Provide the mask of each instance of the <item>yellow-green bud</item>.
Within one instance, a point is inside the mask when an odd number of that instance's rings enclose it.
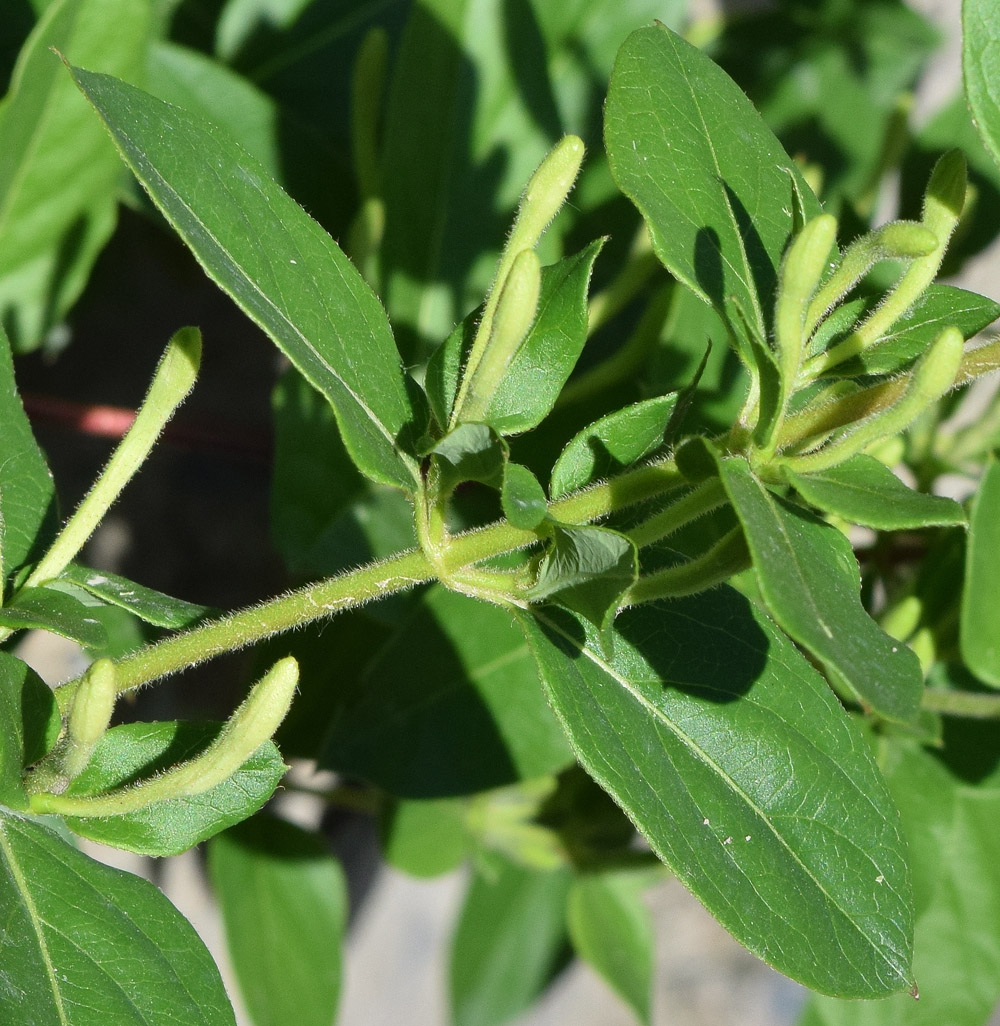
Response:
[[[534,248],[546,228],[564,204],[580,170],[584,153],[584,144],[578,136],[566,135],[554,146],[530,178],[522,197],[507,248],[511,252],[516,254],[524,249]]]
[[[95,661],[87,670],[74,697],[67,724],[67,744],[63,760],[63,767],[68,777],[73,778],[79,775],[87,764],[95,746],[107,730],[112,716],[117,695],[114,664],[110,659],[102,658]]]

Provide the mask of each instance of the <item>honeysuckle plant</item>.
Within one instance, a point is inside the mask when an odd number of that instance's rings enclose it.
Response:
[[[604,108],[604,158],[571,133],[554,143],[528,178],[480,305],[438,335],[439,297],[418,295],[404,247],[430,244],[406,225],[405,186],[386,176],[408,142],[406,77],[431,30],[415,4],[379,136],[389,38],[377,27],[364,38],[354,67],[352,132],[359,203],[344,232],[350,256],[275,182],[267,167],[204,118],[109,75],[81,68],[71,48],[73,3],[59,0],[28,43],[8,111],[39,81],[80,90],[139,184],[208,274],[272,340],[290,364],[277,393],[276,520],[297,516],[293,460],[316,447],[313,473],[330,488],[320,528],[286,541],[308,583],[256,606],[221,615],[79,562],[84,546],[196,381],[203,340],[193,327],[172,337],[136,419],[77,510],[59,526],[48,469],[17,397],[7,339],[0,354],[0,703],[0,887],[3,1020],[42,1024],[234,1022],[217,970],[188,924],[151,885],[98,864],[72,846],[72,834],[150,856],[171,856],[210,838],[209,861],[246,1002],[257,1024],[333,1020],[345,899],[338,867],[315,837],[263,812],[294,754],[313,758],[349,781],[327,797],[377,812],[389,861],[422,876],[472,860],[474,871],[450,962],[455,1023],[501,1023],[543,988],[565,934],[644,1022],[651,1021],[650,939],[641,888],[669,871],[745,946],[816,993],[804,1022],[984,1022],[1000,989],[1000,881],[994,880],[997,735],[977,741],[989,768],[974,779],[955,768],[965,723],[1000,719],[995,575],[1000,555],[995,413],[952,430],[941,427],[971,382],[1000,368],[1000,345],[968,342],[1000,314],[996,302],[935,280],[978,202],[962,151],[944,151],[925,178],[919,216],[867,223],[869,182],[820,202],[815,167],[790,157],[740,88],[705,53],[661,22],[633,31],[618,50]],[[246,698],[225,722],[114,722],[119,698],[216,656],[259,643],[264,667]],[[605,171],[642,217],[600,291],[590,292],[605,236],[570,247],[566,205]],[[996,156],[1000,117],[988,85],[1000,27],[989,3],[966,0],[967,97],[989,152]],[[82,675],[50,691],[14,652],[19,632],[34,627],[65,635],[99,655]],[[619,402],[665,325],[667,305],[693,359],[691,374]],[[861,571],[854,547],[860,527],[889,547],[892,532],[919,532],[931,551],[922,570]],[[162,632],[155,642],[109,659],[98,608],[119,607]],[[317,573],[360,507],[386,529],[348,569]],[[524,950],[496,936],[496,922],[533,941],[514,986],[490,990],[485,962]],[[966,504],[928,488],[944,472],[980,473],[979,495]],[[711,422],[703,385],[728,366],[728,420]],[[271,932],[254,928],[252,909],[280,892],[295,894]],[[311,991],[281,972],[290,957],[316,977]],[[978,963],[963,946],[941,953],[967,927]],[[615,345],[591,357],[586,342],[611,336]],[[366,609],[394,596],[381,620]]]

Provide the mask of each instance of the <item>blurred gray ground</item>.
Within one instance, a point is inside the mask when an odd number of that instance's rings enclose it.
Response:
[[[339,1026],[444,1026],[447,1022],[446,954],[465,880],[461,871],[430,882],[413,880],[389,868],[378,871],[351,927]],[[768,968],[736,944],[679,884],[670,881],[648,894],[657,929],[657,965],[654,1021],[665,1026],[778,1026],[793,1023],[806,996],[804,990]],[[87,851],[114,864],[154,879],[197,928],[226,971],[220,924],[203,879],[201,856],[196,852],[158,863],[87,844]],[[519,1020],[517,1026],[633,1026],[634,1020],[589,969],[578,965],[565,972],[537,1008]],[[946,40],[917,94],[916,118],[923,119],[960,86],[960,3],[956,0],[910,0],[911,4],[940,26]],[[70,643],[38,634],[27,639],[22,655],[52,683],[76,674],[82,666],[80,655]],[[122,522],[111,519],[95,541],[100,553],[91,553],[102,566],[117,562],[116,553],[134,546],[145,555],[151,549],[123,531]],[[965,286],[1000,299],[996,249],[979,257],[963,278]],[[765,6],[760,0],[692,0],[693,9],[700,14]],[[374,858],[374,837],[363,826],[356,829],[355,858],[362,864]],[[288,812],[307,825],[317,822],[320,810],[299,797]],[[225,605],[225,596],[194,595],[189,589],[148,581],[189,597]],[[239,999],[229,975],[226,979],[239,1010]],[[159,497],[170,507],[169,488]],[[261,596],[271,590],[260,579]],[[56,478],[65,486],[60,467]]]

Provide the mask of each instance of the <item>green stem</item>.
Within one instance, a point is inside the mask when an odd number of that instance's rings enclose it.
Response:
[[[979,719],[993,719],[1000,718],[1000,694],[946,690],[927,688],[922,695],[921,706],[925,709],[947,715]]]
[[[103,471],[42,559],[26,580],[24,587],[36,586],[54,578],[73,560],[128,482],[145,460],[164,427],[176,409],[193,387],[200,361],[201,334],[196,328],[182,328],[173,336],[157,368],[148,393],[130,429],[122,439]]]
[[[407,550],[388,559],[316,583],[277,598],[170,637],[124,658],[116,665],[116,686],[119,694],[233,650],[251,645],[274,635],[409,588],[483,560],[537,543],[538,534],[502,522],[450,538],[437,568],[421,550]],[[679,486],[684,480],[671,462],[649,464],[550,504],[551,516],[568,523],[584,523]],[[80,684],[79,677],[59,687],[55,693],[61,709],[67,710]]]
[[[727,501],[727,495],[721,481],[717,476],[703,482],[665,509],[625,533],[640,549],[668,536],[687,524],[715,509]]]

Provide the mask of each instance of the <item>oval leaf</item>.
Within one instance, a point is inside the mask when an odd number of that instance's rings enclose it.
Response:
[[[107,125],[127,164],[208,273],[273,340],[299,370],[333,405],[348,450],[358,467],[374,480],[413,491],[418,471],[412,453],[415,414],[389,324],[381,304],[337,245],[270,177],[258,161],[207,122],[110,77],[73,68],[75,80]]]
[[[0,1016],[4,1021],[33,1026],[235,1026],[235,1019],[215,963],[191,926],[151,883],[89,859],[41,824],[0,812],[0,905],[4,910],[4,928],[0,933],[0,959],[6,981],[0,1001]]]
[[[627,609],[616,620],[613,658],[606,658],[595,631],[562,610],[521,617],[549,697],[583,765],[632,818],[655,852],[738,940],[781,971],[819,991],[847,997],[878,996],[909,988],[912,923],[910,883],[898,816],[868,748],[828,688],[786,637],[731,588],[723,587],[695,597]]]
[[[209,870],[225,923],[227,943],[242,993],[255,1026],[330,1026],[335,1018],[340,989],[342,944],[347,915],[347,894],[343,870],[320,838],[290,823],[267,816],[258,816],[214,838],[209,847]]]
[[[1000,77],[1000,10],[993,0],[963,0],[962,9],[963,44],[963,67],[966,96],[973,120],[986,147],[996,162],[1000,165],[1000,99],[996,85]]]
[[[873,457],[862,453],[833,468],[807,475],[786,473],[790,482],[808,503],[823,511],[833,513],[852,523],[883,530],[900,530],[939,525],[946,526],[965,525],[966,517],[963,508],[952,499],[919,493],[908,487],[885,465]]]
[[[612,75],[605,112],[605,141],[612,172],[619,187],[637,206],[648,224],[655,252],[671,273],[717,310],[737,337],[744,334],[740,326],[744,316],[758,337],[767,338],[778,265],[794,226],[793,188],[801,195],[807,218],[819,214],[820,206],[794,165],[740,88],[706,55],[661,24],[633,32],[620,49]]]
[[[61,721],[52,691],[24,662],[4,652],[0,652],[0,724],[4,725],[0,733],[0,804],[25,811],[29,803],[21,780],[25,767],[42,758],[54,745],[61,727]]]
[[[1000,687],[1000,614],[997,585],[1000,580],[1000,464],[995,455],[988,459],[972,508],[966,554],[965,571],[961,607],[960,640],[962,655],[967,665],[978,678],[994,687]]]
[[[804,510],[773,496],[751,471],[743,458],[730,458],[718,461],[722,481],[745,534],[764,601],[782,629],[816,656],[831,675],[881,716],[908,723],[916,718],[924,680],[919,662],[913,651],[884,632],[867,613],[861,603],[859,569],[849,541],[840,531]]]

